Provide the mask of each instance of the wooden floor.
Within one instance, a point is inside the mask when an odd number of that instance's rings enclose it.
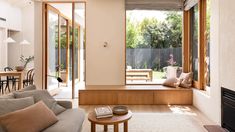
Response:
[[[194,107],[190,105],[125,105],[133,112],[134,116],[138,116],[140,113],[144,118],[145,114],[147,116],[146,119],[140,120],[136,119],[137,118],[131,119],[130,129],[133,130],[129,132],[134,132],[135,130],[135,126],[131,126],[142,122],[146,122],[148,120],[149,116],[147,115],[156,115],[154,114],[161,115],[167,115],[173,118],[177,115],[182,116],[186,115],[189,122],[194,122],[191,124],[195,124],[202,129],[203,129],[203,125],[205,125],[212,124],[210,125],[216,124],[211,121],[199,111]],[[101,106],[102,105],[79,105],[79,107],[85,110],[86,114],[86,116],[89,114],[87,113],[94,111],[94,108]],[[89,132],[90,130],[90,122],[87,120],[87,116],[84,123],[82,132]],[[153,130],[156,123],[154,126],[154,122],[149,123],[153,125],[150,125],[150,127],[154,127],[152,128],[149,128],[149,130],[145,130],[141,130],[137,129],[141,132],[150,132],[148,131],[151,130]],[[74,107],[78,107],[78,102],[77,100],[73,100]],[[185,122],[177,122],[177,119],[174,120],[176,120],[175,124],[176,126],[175,127],[177,128],[177,124],[181,124]],[[98,129],[101,132],[102,130],[102,126],[98,126],[97,130]],[[187,128],[187,125],[185,129],[185,130],[189,129],[190,130],[192,128]],[[109,130],[109,131],[113,131],[111,127]],[[173,128],[175,128],[171,126],[169,129]],[[113,105],[109,105],[112,107],[113,107]],[[178,132],[176,129],[175,132]],[[119,130],[122,131],[122,130],[123,129]],[[165,126],[160,126],[163,127]]]
[[[84,89],[79,89],[79,104],[82,105],[101,105],[99,104],[108,105],[115,105],[119,104],[134,105],[150,105],[159,104],[157,105],[170,104],[191,105],[192,103],[192,89],[178,88],[171,88],[160,85],[141,85],[135,86],[129,85],[131,86],[88,86]]]

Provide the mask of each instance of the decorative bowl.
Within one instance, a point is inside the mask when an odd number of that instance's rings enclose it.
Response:
[[[17,71],[23,71],[24,69],[24,67],[22,66],[16,66],[15,69]]]
[[[117,106],[113,107],[113,114],[120,115],[124,115],[128,113],[128,108],[125,106]]]

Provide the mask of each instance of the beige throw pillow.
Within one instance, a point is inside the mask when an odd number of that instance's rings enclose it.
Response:
[[[48,107],[49,108],[57,115],[66,110],[65,108],[57,104],[56,100],[51,96],[47,90],[29,90],[31,91],[19,92],[14,92],[14,96],[17,98],[23,98],[32,96],[33,97],[35,102],[43,101]]]
[[[174,77],[171,78],[167,79],[166,79],[163,84],[163,86],[174,87],[178,87],[180,83],[180,80]]]
[[[52,125],[58,121],[58,120],[54,113],[41,101],[39,102],[26,108],[9,113],[0,117],[0,122],[4,129],[8,132],[37,132],[41,131],[46,128]]]
[[[181,74],[179,80],[180,78],[181,82],[179,86],[181,87],[188,88],[192,86],[192,83],[193,73],[191,72],[187,73],[183,73]]]

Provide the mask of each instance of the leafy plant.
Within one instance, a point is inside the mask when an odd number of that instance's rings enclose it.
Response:
[[[24,68],[26,68],[29,63],[34,60],[34,56],[30,56],[26,57],[22,55],[20,56],[20,60],[23,64],[24,62]]]
[[[173,66],[175,66],[177,64],[175,60],[174,61],[174,57],[173,54],[171,54],[169,55],[170,59],[167,61],[168,65]]]

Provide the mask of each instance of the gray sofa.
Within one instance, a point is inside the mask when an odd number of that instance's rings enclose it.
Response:
[[[79,108],[72,108],[72,102],[68,101],[57,101],[57,105],[58,104],[63,107],[67,109],[61,113],[57,115],[57,117],[59,121],[54,124],[51,126],[43,130],[43,132],[81,132],[82,128],[82,125],[85,118],[85,114],[84,110],[83,110]],[[9,94],[9,95],[0,96],[0,99],[13,99],[15,98],[13,94]],[[0,132],[4,132],[2,128],[1,129],[1,125],[0,128]]]
[[[43,131],[44,132],[81,132],[82,128],[82,125],[85,118],[85,114],[84,110],[80,109],[81,108],[76,108],[72,109],[72,103],[69,101],[57,101],[57,103],[67,109],[63,112],[58,115],[57,116],[57,117],[59,121],[53,125]]]

